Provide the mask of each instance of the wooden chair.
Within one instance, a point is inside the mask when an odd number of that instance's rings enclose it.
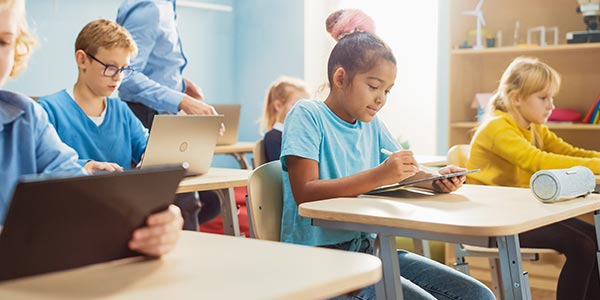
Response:
[[[256,168],[263,164],[267,162],[267,160],[264,147],[264,143],[263,139],[260,139],[260,140],[256,142],[253,148],[253,167]]]
[[[504,299],[503,290],[501,284],[500,262],[497,248],[490,248],[466,245],[464,244],[454,244],[455,260],[454,268],[463,273],[469,275],[469,266],[465,259],[466,256],[479,257],[488,257],[492,280],[492,287],[497,299]],[[459,144],[451,147],[448,151],[447,157],[448,163],[461,167],[466,167],[469,155],[470,145],[466,144]],[[521,253],[522,259],[526,260],[535,261],[539,260],[540,254],[555,253],[559,253],[551,249],[529,248],[521,248]]]
[[[280,241],[281,220],[283,201],[282,176],[282,168],[280,160],[277,160],[258,166],[251,174],[248,181],[248,191],[247,206],[251,237],[263,240]]]

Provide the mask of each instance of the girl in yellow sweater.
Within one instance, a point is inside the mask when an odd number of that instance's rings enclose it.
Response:
[[[574,166],[586,166],[596,174],[600,174],[600,152],[586,150],[574,147],[557,136],[544,124],[554,108],[553,97],[559,91],[560,77],[556,71],[544,63],[534,58],[518,57],[511,63],[502,76],[499,86],[487,109],[486,116],[473,137],[467,167],[471,169],[480,168],[481,172],[468,175],[468,183],[477,184],[522,187],[529,187],[529,180],[532,174],[540,170],[547,169],[568,168]],[[551,248],[563,253],[567,259],[560,274],[557,291],[557,299],[600,299],[600,283],[596,255],[597,247],[594,226],[576,219],[571,219],[519,234],[521,247],[538,248]]]

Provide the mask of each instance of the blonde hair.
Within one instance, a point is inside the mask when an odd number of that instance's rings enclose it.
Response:
[[[509,112],[513,110],[512,101],[515,97],[526,98],[533,94],[544,90],[548,88],[552,89],[554,93],[558,93],[560,87],[561,79],[559,73],[548,65],[536,58],[528,57],[517,57],[511,63],[502,75],[497,91],[491,99],[487,107],[482,126],[493,117],[494,111],[499,110],[505,112]],[[540,138],[538,133],[532,127],[533,133],[533,141],[534,145],[540,147]]]
[[[511,98],[520,97],[525,98],[535,93],[543,90],[547,88],[552,88],[554,93],[558,93],[561,81],[560,75],[551,67],[535,58],[527,57],[516,57],[511,63],[502,75],[498,88],[487,107],[487,118],[491,117],[496,109],[505,112],[509,112],[512,108]]]
[[[108,20],[100,19],[98,20],[92,21],[85,25],[80,32],[75,43],[75,51],[82,50],[91,55],[96,55],[100,47],[107,49],[123,48],[129,51],[129,55],[133,56],[137,55],[138,47],[128,31],[123,27],[115,22]]]
[[[17,35],[15,43],[14,64],[9,76],[12,78],[16,78],[22,71],[26,69],[28,61],[34,46],[38,43],[30,32],[28,26],[25,13],[25,0],[0,0],[0,10],[12,10],[17,14],[19,21]]]
[[[294,92],[299,92],[309,94],[305,82],[300,79],[291,77],[283,76],[271,84],[266,97],[263,115],[260,126],[261,133],[271,130],[276,122],[277,112],[273,103],[277,100],[281,100],[285,104]]]

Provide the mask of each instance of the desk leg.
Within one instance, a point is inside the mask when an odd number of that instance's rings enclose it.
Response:
[[[518,235],[511,235],[509,236],[497,237],[497,241],[499,253],[500,266],[502,278],[502,286],[505,297],[506,300],[526,299],[529,294],[529,287],[522,269],[522,262],[519,239]]]
[[[415,253],[428,258],[431,258],[431,254],[429,245],[428,240],[425,240],[413,238],[413,246],[415,251],[413,252]]]
[[[243,154],[245,153],[231,153],[231,155],[238,161],[238,165],[239,163],[241,169],[252,169],[249,167],[250,165],[247,161],[245,155]]]
[[[379,245],[378,254],[379,257],[382,261],[383,275],[382,279],[376,285],[376,299],[394,299],[403,300],[402,286],[400,280],[400,270],[396,247],[396,237],[387,235],[377,234],[377,244]]]
[[[596,235],[598,246],[599,250],[600,248],[600,210],[596,210],[598,211],[594,211],[594,220]],[[597,258],[599,265],[600,263],[600,251],[598,251],[597,254]],[[599,267],[599,271],[600,273],[600,269]]]
[[[232,235],[238,237],[241,235],[240,232],[237,213],[237,208],[235,200],[235,194],[233,188],[217,190],[217,193],[221,201],[221,214],[223,223],[224,231],[225,235]]]

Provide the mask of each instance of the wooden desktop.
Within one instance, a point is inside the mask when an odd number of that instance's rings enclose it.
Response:
[[[195,232],[183,232],[175,250],[161,259],[149,259],[140,257],[124,259],[75,269],[8,281],[0,283],[0,299],[209,299],[323,299],[346,293],[377,282],[381,277],[381,261],[375,256],[326,249]]]
[[[304,203],[299,206],[299,215],[313,219],[313,225],[329,228],[378,233],[378,239],[381,246],[380,257],[383,262],[384,278],[378,288],[380,299],[403,299],[399,276],[400,271],[396,255],[395,236],[400,236],[488,247],[498,246],[500,256],[504,293],[508,299],[526,299],[529,291],[523,274],[518,234],[533,229],[591,212],[595,212],[596,231],[600,232],[600,195],[592,194],[584,198],[548,204],[536,200],[529,189],[471,185],[465,185],[456,192],[449,194],[428,194],[406,191],[401,191],[394,197],[368,196],[340,198]]]

